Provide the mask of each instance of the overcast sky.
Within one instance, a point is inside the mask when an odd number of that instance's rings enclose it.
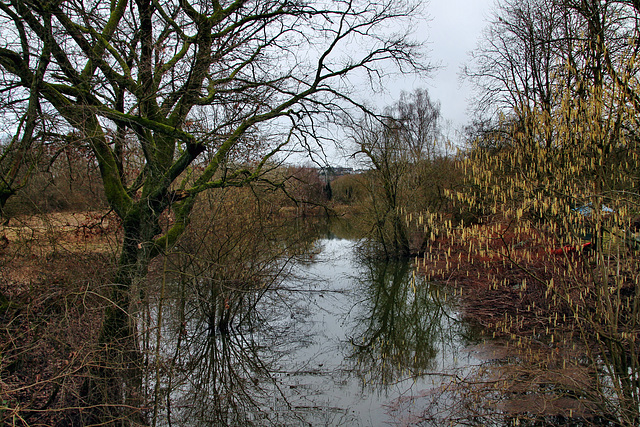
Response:
[[[429,0],[425,8],[431,19],[416,33],[417,37],[427,36],[429,52],[432,63],[441,63],[441,68],[434,73],[432,78],[422,81],[399,81],[393,84],[388,96],[392,97],[391,103],[398,98],[400,90],[410,91],[414,88],[422,87],[428,90],[433,100],[439,100],[441,104],[441,110],[443,118],[451,121],[454,127],[459,128],[468,122],[467,112],[470,89],[466,84],[462,86],[459,78],[461,66],[468,61],[468,52],[473,50],[482,31],[485,27],[495,0]]]

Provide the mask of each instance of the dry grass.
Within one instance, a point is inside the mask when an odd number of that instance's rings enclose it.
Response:
[[[20,425],[68,425],[76,418],[82,404],[81,389],[90,370],[107,294],[106,284],[112,272],[116,243],[113,218],[102,213],[84,213],[80,214],[56,214],[13,219],[0,229],[0,235],[5,237],[0,254],[0,292],[7,298],[7,303],[0,311],[0,420],[6,423]]]

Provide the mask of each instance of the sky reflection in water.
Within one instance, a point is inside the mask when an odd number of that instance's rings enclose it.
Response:
[[[466,327],[456,320],[455,306],[441,288],[414,278],[408,263],[372,261],[356,256],[355,241],[326,238],[316,241],[316,251],[295,265],[291,277],[253,303],[249,295],[244,298],[244,306],[256,307],[230,335],[213,334],[196,307],[188,302],[179,310],[192,312],[180,333],[167,321],[163,351],[165,362],[173,367],[162,380],[165,392],[161,400],[164,424],[189,425],[337,425],[361,426],[404,425],[418,420],[429,400],[430,392],[443,378],[440,373],[448,374],[477,362],[464,350]],[[175,304],[164,316],[176,318]]]

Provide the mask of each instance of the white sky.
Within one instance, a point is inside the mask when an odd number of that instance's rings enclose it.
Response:
[[[462,82],[460,76],[463,65],[469,61],[469,54],[476,46],[489,18],[496,0],[424,0],[424,12],[430,17],[418,27],[412,37],[421,41],[427,41],[428,61],[440,67],[429,77],[420,79],[409,76],[390,77],[385,83],[385,93],[366,93],[360,101],[372,105],[380,111],[396,102],[399,98],[401,91],[411,92],[419,87],[427,89],[432,100],[440,102],[443,128],[446,137],[457,143],[460,136],[457,132],[470,122],[469,103],[472,93],[470,85]],[[340,154],[329,148],[325,148],[331,164],[355,166],[346,142],[342,148],[346,148],[346,152],[339,150]],[[357,73],[354,82],[358,82]],[[367,83],[363,84],[366,92]]]
[[[461,67],[468,61],[468,52],[474,49],[481,34],[487,23],[487,19],[494,4],[494,0],[431,0],[425,5],[425,10],[432,19],[423,25],[415,35],[417,37],[427,37],[430,61],[435,64],[440,64],[441,68],[434,72],[432,77],[425,80],[397,81],[392,83],[389,95],[390,99],[384,101],[391,104],[398,99],[400,90],[410,91],[415,88],[426,88],[429,92],[432,99],[440,101],[443,119],[450,120],[453,128],[460,128],[468,123],[468,99],[471,95],[469,86],[461,83],[460,78]]]

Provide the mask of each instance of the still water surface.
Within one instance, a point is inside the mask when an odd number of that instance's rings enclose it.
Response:
[[[246,313],[238,312],[237,327],[227,334],[212,330],[200,298],[189,299],[189,290],[181,289],[182,302],[165,306],[162,344],[160,369],[147,380],[148,389],[156,389],[159,425],[333,425],[364,426],[411,425],[418,422],[438,386],[477,361],[464,349],[470,343],[468,328],[459,320],[455,302],[441,287],[417,279],[408,263],[372,261],[357,255],[356,241],[329,236],[316,240],[311,252],[292,264],[286,279],[269,287],[262,294],[243,296],[243,307],[251,307]]]

